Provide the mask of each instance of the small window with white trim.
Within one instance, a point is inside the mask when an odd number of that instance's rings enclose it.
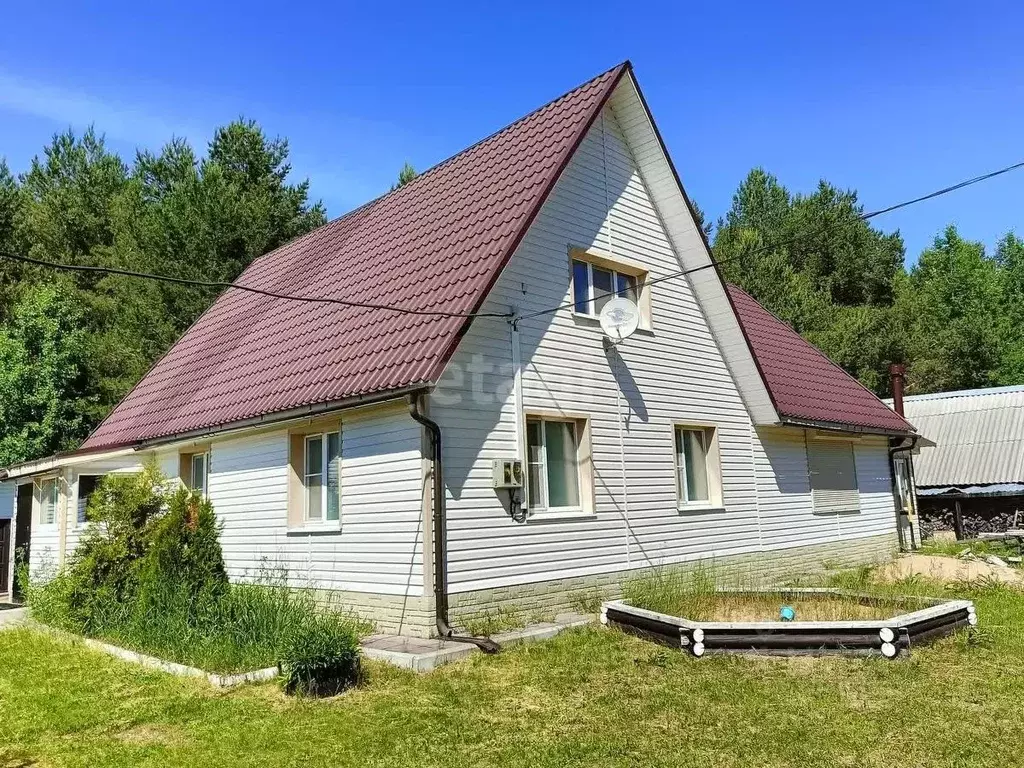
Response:
[[[340,514],[340,432],[329,432],[320,434],[307,435],[304,439],[304,455],[302,483],[304,491],[303,519],[307,523],[338,522]]]
[[[815,439],[807,442],[808,464],[813,512],[821,514],[856,512],[860,510],[860,498],[857,478],[854,446],[852,441],[837,439]]]
[[[580,470],[580,457],[581,431],[577,420],[561,420],[530,417],[527,421],[527,445],[528,471],[527,484],[529,509],[536,511],[573,512],[583,510]]]
[[[40,510],[39,519],[40,525],[52,525],[56,523],[59,494],[58,480],[55,478],[49,478],[40,481]]]
[[[718,506],[722,505],[720,473],[717,443],[717,434],[714,427],[694,425],[674,425],[674,447],[677,496],[680,508]]]
[[[191,454],[189,462],[189,478],[188,487],[204,498],[208,498],[209,458],[210,454],[208,452]]]

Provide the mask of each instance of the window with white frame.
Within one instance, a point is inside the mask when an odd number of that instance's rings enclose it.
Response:
[[[210,454],[207,452],[192,454],[189,461],[189,480],[188,487],[199,494],[206,499],[208,495],[209,459]]]
[[[627,298],[638,304],[638,277],[634,274],[628,274],[578,259],[572,259],[572,275],[574,310],[577,314],[598,316],[606,303],[615,296]]]
[[[528,508],[535,510],[562,511],[577,511],[582,509],[579,457],[580,431],[577,420],[560,420],[529,417],[527,421],[528,493]]]
[[[808,441],[807,445],[809,474],[813,509],[815,513],[838,513],[859,511],[860,503],[853,441],[845,440],[822,439]]]
[[[340,432],[328,432],[305,436],[302,483],[304,490],[304,506],[303,511],[304,521],[308,523],[337,522],[340,516]]]
[[[90,497],[93,495],[102,476],[92,475],[79,475],[77,485],[77,515],[76,520],[79,525],[83,524],[87,522],[87,509]]]
[[[692,505],[701,506],[711,504],[714,497],[714,474],[717,468],[713,466],[715,460],[712,449],[714,434],[713,428],[706,427],[677,425],[674,430],[675,446],[676,480],[680,506]]]
[[[52,525],[56,523],[57,517],[58,495],[59,491],[58,486],[58,480],[55,478],[41,480],[40,489],[40,525]]]

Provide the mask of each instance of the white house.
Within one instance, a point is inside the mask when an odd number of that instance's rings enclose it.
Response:
[[[253,262],[236,283],[218,299],[75,453],[8,468],[8,481],[32,486],[31,568],[63,562],[83,531],[82,500],[99,474],[136,470],[150,456],[170,475],[207,494],[223,524],[223,551],[232,577],[249,578],[266,562],[286,566],[295,585],[314,587],[378,622],[379,629],[407,634],[445,633],[464,616],[502,604],[521,610],[557,610],[584,588],[615,589],[639,569],[710,558],[724,564],[797,570],[882,557],[898,544],[890,451],[915,439],[914,428],[742,291],[723,283],[628,62],[557,99],[388,194]],[[607,342],[596,317],[612,292],[636,301],[640,330],[619,345]],[[503,461],[522,461],[524,488],[506,488]]]

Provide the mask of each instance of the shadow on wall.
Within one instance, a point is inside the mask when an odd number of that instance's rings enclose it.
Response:
[[[534,230],[522,241],[517,254],[529,253],[529,260],[520,257],[509,264],[487,302],[487,309],[527,312],[549,309],[570,296],[570,266],[567,249],[552,246],[556,241],[568,247],[590,248],[615,255],[619,252],[610,245],[606,224],[609,214],[626,195],[636,172],[631,163],[609,163],[606,174],[601,159],[604,155],[603,120],[595,123],[594,130],[556,185],[548,204],[533,224]],[[509,428],[514,416],[510,329],[505,321],[477,318],[435,391],[435,395],[462,397],[464,402],[444,402],[441,407],[463,412],[457,442],[449,441],[445,449],[445,480],[450,496],[458,501],[467,493],[482,493],[469,484],[469,476],[489,439],[500,429],[509,440],[514,440]],[[533,372],[532,383],[547,388],[548,382],[535,374],[541,369],[553,373],[550,350],[544,361],[538,361],[538,348],[555,321],[554,312],[531,319],[520,326],[520,357],[523,370]],[[645,422],[650,418],[637,384],[617,351],[604,355],[635,417]],[[544,397],[549,408],[563,404],[569,411],[606,394],[607,385],[604,375],[599,383],[581,371],[572,385],[579,389],[572,403],[563,394],[547,391]],[[607,152],[617,151],[618,136],[608,123]],[[598,185],[599,195],[582,194],[581,187]],[[508,512],[508,495],[496,494],[504,509]],[[601,360],[599,350],[593,349],[595,364]],[[559,393],[569,386],[561,376]],[[593,344],[599,343],[600,335],[594,334]],[[605,185],[593,180],[606,178]],[[526,405],[540,405],[535,400]]]
[[[628,430],[634,414],[643,423],[647,423],[649,419],[649,413],[642,394],[636,381],[616,347],[605,337],[603,341],[604,351],[614,378],[628,406],[625,416],[625,425]]]
[[[781,428],[756,428],[756,432],[775,477],[775,482],[780,493],[785,495],[790,494],[810,495],[810,483],[805,440],[802,430]]]

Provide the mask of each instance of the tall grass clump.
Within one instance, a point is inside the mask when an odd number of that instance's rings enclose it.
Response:
[[[284,572],[263,571],[252,584],[229,584],[219,541],[219,527],[210,502],[182,488],[167,490],[167,483],[152,466],[137,475],[106,476],[90,499],[87,515],[90,524],[66,566],[45,583],[29,583],[27,598],[37,620],[64,630],[98,638],[151,655],[216,672],[236,672],[277,665],[285,671],[286,689],[300,693],[336,692],[354,683],[359,675],[358,639],[361,626],[351,617],[335,611],[320,611],[310,591],[290,589]]]

